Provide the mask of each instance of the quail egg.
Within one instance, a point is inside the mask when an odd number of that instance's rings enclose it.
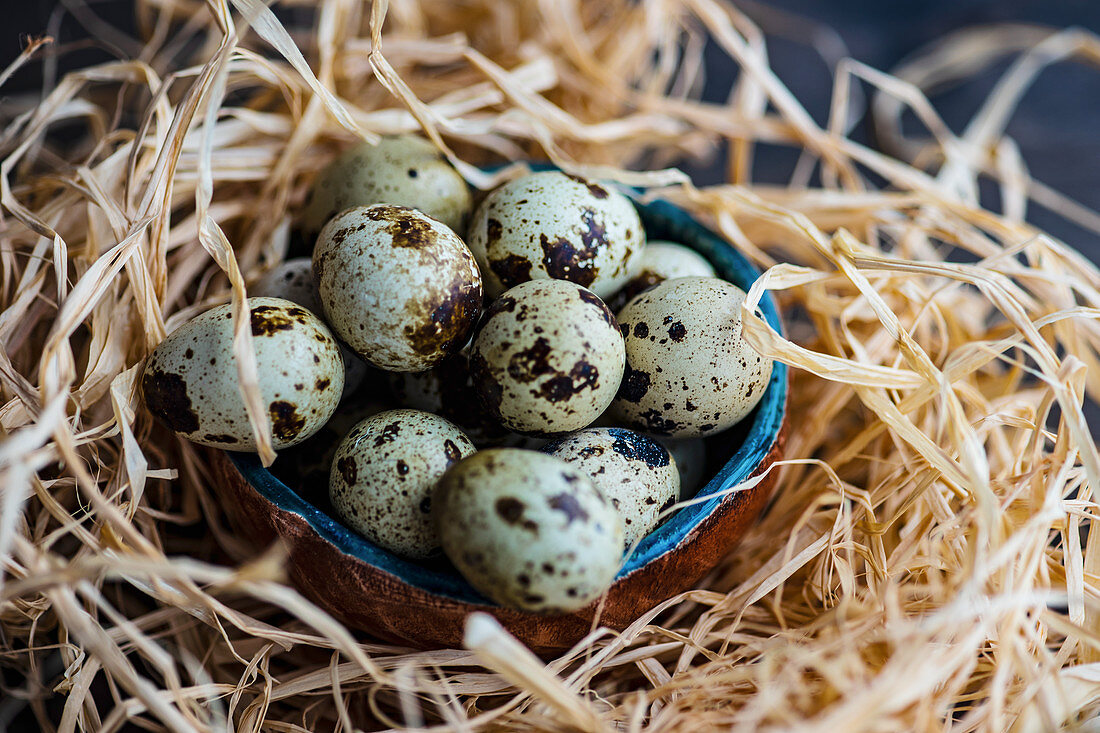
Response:
[[[683,245],[665,241],[653,240],[647,242],[641,254],[638,272],[607,302],[613,312],[617,312],[636,295],[665,280],[692,276],[715,277],[716,273],[712,265],[696,251]]]
[[[384,137],[377,145],[362,143],[345,152],[320,173],[313,187],[302,216],[301,225],[307,236],[316,236],[326,222],[338,213],[350,207],[384,203],[414,207],[441,221],[453,230],[463,231],[471,206],[471,197],[466,182],[441,153],[429,140],[411,135]]]
[[[174,431],[198,444],[238,451],[255,450],[256,444],[238,384],[237,360],[233,350],[233,323],[230,305],[222,305],[202,313],[172,332],[158,345],[147,361],[142,378],[142,392],[147,409]],[[302,442],[324,425],[338,406],[344,379],[343,366],[337,342],[325,324],[302,306],[279,298],[249,298],[248,303],[260,391],[270,420],[274,448],[280,449]]]
[[[542,451],[565,461],[581,471],[591,479],[596,487],[621,515],[624,523],[624,544],[629,547],[656,527],[660,519],[660,513],[675,503],[679,497],[680,479],[675,462],[668,450],[656,440],[630,430],[619,428],[590,428],[570,434],[543,447]]]
[[[760,401],[771,375],[772,363],[758,354],[742,337],[740,309],[746,293],[730,283],[714,278],[692,277],[667,280],[637,296],[619,312],[619,322],[626,341],[627,364],[614,407],[614,415],[632,428],[661,436],[696,437],[718,433],[739,422]]]
[[[482,270],[487,294],[494,297],[507,289],[526,281],[547,278],[567,280],[589,288],[601,297],[607,297],[620,288],[636,271],[644,243],[644,231],[638,215],[629,199],[604,185],[560,172],[551,171],[532,174],[505,184],[488,195],[474,214],[467,240]]]
[[[475,588],[503,606],[541,613],[565,613],[586,606],[606,590],[619,568],[623,546],[623,520],[583,472],[555,457],[521,449],[498,448],[479,452],[455,465],[441,479],[433,499],[433,517],[446,555]]]
[[[406,558],[422,559],[431,556],[439,547],[438,535],[431,519],[432,494],[439,479],[452,465],[475,452],[474,446],[458,427],[444,418],[417,410],[399,409],[382,412],[358,423],[342,440],[334,456],[329,482],[330,500],[339,517],[353,529],[380,546]]]
[[[283,262],[265,273],[249,290],[250,294],[259,297],[276,297],[285,299],[303,306],[319,317],[323,317],[324,313],[312,275],[312,266],[309,258],[295,258]],[[340,343],[340,349],[344,364],[345,377],[342,398],[346,397],[357,389],[364,379],[367,369],[366,364],[344,345]]]
[[[679,500],[683,501],[694,497],[702,485],[706,470],[706,442],[700,438],[675,439],[669,438],[660,438],[659,442],[667,449],[674,459],[680,478],[680,487]]]
[[[503,444],[510,434],[492,415],[479,399],[473,385],[470,369],[468,352],[464,351],[446,357],[430,370],[416,373],[389,373],[390,389],[397,403],[403,406],[438,414],[459,425],[476,446],[483,447]]]
[[[326,317],[336,334],[362,358],[380,368],[393,371],[425,371],[448,354],[462,348],[480,313],[482,301],[481,279],[476,262],[464,243],[448,227],[416,210],[399,206],[379,204],[345,210],[324,226],[313,255],[313,270]]]
[[[502,294],[489,308],[472,345],[470,361],[474,384],[481,398],[493,416],[510,429],[526,434],[548,435],[584,428],[601,414],[614,397],[621,378],[624,358],[623,339],[613,315],[596,295],[579,285],[563,280],[536,280],[523,283]]]

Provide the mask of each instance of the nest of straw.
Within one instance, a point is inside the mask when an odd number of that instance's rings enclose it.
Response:
[[[1046,64],[1073,56],[1096,63],[1100,40],[1088,34],[1019,27],[958,35],[890,77],[846,60],[837,65],[831,120],[820,128],[769,70],[764,32],[737,8],[714,0],[568,2],[497,0],[287,3],[281,21],[259,0],[136,0],[140,42],[112,37],[132,58],[69,73],[41,97],[8,99],[0,145],[0,395],[0,661],[8,681],[0,696],[0,727],[20,714],[48,729],[343,730],[422,726],[455,729],[705,730],[937,731],[1090,729],[1100,708],[1100,532],[1091,532],[1100,459],[1081,408],[1100,388],[1100,273],[1073,249],[1025,223],[1031,200],[1097,231],[1099,218],[1031,179],[1004,128],[1024,90]],[[700,587],[646,610],[621,634],[599,629],[566,654],[540,661],[492,625],[480,625],[462,650],[417,651],[373,642],[337,624],[285,584],[280,550],[245,547],[225,524],[204,453],[154,425],[136,399],[135,378],[144,358],[172,327],[213,304],[232,301],[240,314],[249,280],[283,258],[310,178],[343,146],[359,138],[422,129],[479,188],[493,185],[474,165],[546,156],[567,170],[638,184],[691,210],[767,269],[753,292],[774,291],[791,320],[789,341],[747,317],[746,334],[761,352],[792,366],[790,441],[774,499],[759,524]],[[963,136],[951,133],[921,91],[1016,51],[1021,52]],[[757,143],[791,146],[803,156],[790,187],[753,186],[749,172]],[[740,69],[727,104],[699,102],[703,50],[709,42]],[[729,184],[697,189],[673,164],[718,150],[727,154]],[[855,90],[870,87],[883,155],[849,139]],[[979,179],[999,187],[1001,214],[979,206]],[[0,77],[45,54],[49,44],[34,42]],[[900,134],[905,110],[925,127],[919,138]],[[241,389],[255,396],[255,373],[243,359]]]

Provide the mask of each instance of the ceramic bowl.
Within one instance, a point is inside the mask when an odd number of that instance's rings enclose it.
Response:
[[[419,647],[460,646],[465,616],[474,611],[489,612],[530,648],[545,652],[570,646],[590,631],[597,603],[571,614],[547,616],[501,608],[479,594],[452,568],[444,563],[425,564],[404,560],[368,541],[301,496],[311,491],[297,491],[261,465],[255,454],[211,452],[221,480],[218,488],[224,506],[238,529],[262,547],[280,538],[289,547],[288,576],[304,594],[345,624],[391,641]],[[696,496],[710,499],[681,509],[644,539],[623,565],[606,596],[599,622],[620,630],[652,606],[694,585],[731,550],[760,513],[774,485],[774,473],[752,488],[722,495],[725,490],[767,469],[782,453],[786,436],[787,367],[777,362],[760,405],[737,426],[708,440],[710,479]],[[636,205],[649,238],[683,242],[707,258],[721,276],[747,291],[759,273],[738,251],[671,203],[658,201]],[[783,328],[774,301],[766,295],[760,307],[773,328]],[[310,487],[314,495],[325,487]]]

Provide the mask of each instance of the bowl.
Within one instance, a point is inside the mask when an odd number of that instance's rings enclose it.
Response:
[[[782,454],[786,437],[787,367],[777,362],[759,406],[737,426],[707,440],[714,475],[696,495],[703,500],[679,510],[645,538],[625,561],[603,601],[566,615],[540,615],[503,608],[486,599],[445,563],[420,563],[399,558],[350,530],[261,465],[255,454],[210,451],[220,482],[216,489],[235,527],[261,547],[281,539],[289,549],[288,576],[302,593],[345,624],[390,641],[423,648],[461,646],[465,616],[474,611],[488,612],[531,649],[548,652],[571,646],[589,632],[598,609],[600,624],[620,630],[653,606],[694,585],[725,556],[756,519],[772,491],[775,473],[750,488],[726,493],[728,489],[767,470]],[[710,261],[719,275],[747,291],[760,273],[728,243],[669,202],[659,200],[649,203],[635,202],[649,239],[671,240],[692,247]],[[774,301],[766,293],[760,308],[773,329],[783,329]]]

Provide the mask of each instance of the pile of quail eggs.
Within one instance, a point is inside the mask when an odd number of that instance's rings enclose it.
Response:
[[[468,185],[436,148],[419,137],[403,136],[354,147],[319,174],[301,216],[301,231],[315,243],[311,258],[289,259],[252,284],[248,304],[259,385],[280,459],[275,464],[306,497],[330,509],[347,527],[399,556],[431,563],[441,552],[476,589],[501,605],[541,613],[564,613],[586,606],[608,589],[627,551],[665,519],[670,506],[696,492],[706,466],[703,439],[737,423],[754,408],[765,390],[772,368],[740,335],[741,289],[716,277],[708,262],[684,245],[647,240],[630,198],[611,186],[555,171],[525,174],[488,193],[474,211]],[[147,360],[141,384],[146,407],[170,428],[195,443],[235,451],[256,450],[239,385],[230,306],[207,310],[170,334]]]

